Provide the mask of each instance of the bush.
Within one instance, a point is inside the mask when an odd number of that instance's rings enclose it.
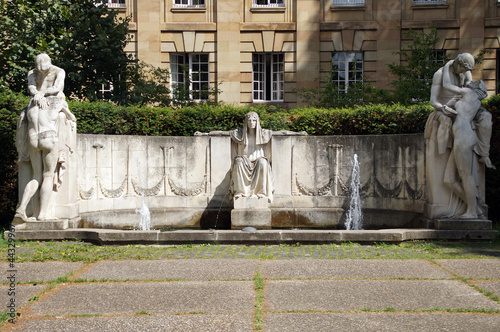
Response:
[[[492,169],[486,169],[486,202],[489,207],[489,218],[498,223],[500,222],[500,95],[498,94],[483,101],[483,107],[492,112],[493,130],[491,139],[490,154],[490,159],[497,168],[496,170]]]
[[[2,143],[0,146],[0,156],[2,156],[0,163],[0,224],[6,225],[12,220],[17,200],[17,151],[15,145],[15,136],[19,112],[28,104],[28,99],[24,96],[15,94],[9,91],[0,90],[0,140]]]

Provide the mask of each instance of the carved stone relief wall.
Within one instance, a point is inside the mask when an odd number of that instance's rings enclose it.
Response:
[[[210,210],[217,219],[233,208],[228,196],[231,166],[229,137],[159,137],[78,135],[79,166],[78,185],[80,208],[83,218],[87,213],[98,227],[110,227],[101,211],[107,211],[113,216],[111,225],[119,229],[133,223],[124,219],[133,218],[143,195],[152,213],[153,226],[176,227],[200,227],[201,217]],[[368,214],[370,210],[393,212],[397,211],[417,215],[423,212],[425,187],[424,142],[422,135],[394,135],[390,136],[277,136],[273,138],[272,146],[275,199],[270,207],[273,212],[273,227],[281,225],[278,214],[285,214],[290,219],[303,220],[302,215],[306,215],[313,227],[335,227],[340,221],[345,209],[345,202],[348,197],[353,155],[357,153],[360,163],[363,207]],[[115,218],[117,213],[123,213],[127,218]]]

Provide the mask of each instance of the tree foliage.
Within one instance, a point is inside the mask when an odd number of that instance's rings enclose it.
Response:
[[[0,1],[0,56],[3,60],[0,64],[0,86],[16,92],[26,91],[26,74],[34,65],[35,56],[43,51],[51,57],[53,63],[66,71],[65,91],[68,96],[93,100],[97,99],[96,92],[100,89],[102,84],[112,82],[115,90],[125,89],[123,77],[120,77],[126,69],[128,59],[124,51],[128,35],[128,19],[120,19],[117,12],[109,9],[104,5],[96,6],[93,0],[14,0],[10,1]]]
[[[395,101],[407,104],[415,101],[429,101],[433,75],[443,64],[446,59],[435,52],[435,45],[439,40],[436,29],[432,29],[428,35],[427,33],[411,30],[402,31],[403,38],[409,40],[408,48],[394,53],[401,56],[401,60],[400,64],[392,63],[388,65],[390,72],[398,78],[390,84],[394,87],[393,94]]]

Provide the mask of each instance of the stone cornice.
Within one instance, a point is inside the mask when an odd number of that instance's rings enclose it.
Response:
[[[324,22],[320,24],[320,29],[323,30],[377,30],[378,26],[375,21],[346,21],[342,22]]]
[[[270,30],[279,31],[291,31],[296,30],[296,23],[240,23],[240,30],[243,31],[272,31]]]
[[[460,27],[460,23],[458,19],[453,19],[449,20],[415,20],[403,21],[402,24],[402,29],[417,28],[428,28],[433,26],[437,28],[458,28]]]
[[[178,22],[174,23],[164,23],[160,25],[161,31],[216,31],[216,23],[200,23],[182,22],[176,23]]]

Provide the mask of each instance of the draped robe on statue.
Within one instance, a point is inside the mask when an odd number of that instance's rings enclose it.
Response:
[[[243,197],[257,196],[261,197],[266,196],[271,203],[273,198],[273,179],[271,169],[271,146],[272,130],[262,129],[258,120],[254,132],[249,128],[246,120],[242,128],[231,131],[230,134],[232,141],[232,153],[233,163],[231,173],[231,192],[234,197],[242,196]]]

